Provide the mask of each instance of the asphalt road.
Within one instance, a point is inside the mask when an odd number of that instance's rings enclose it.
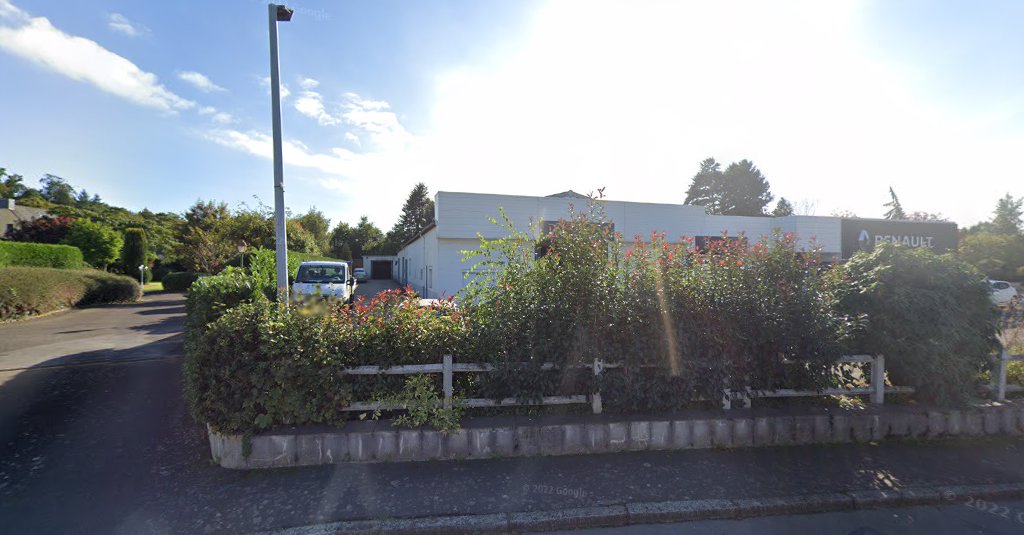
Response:
[[[1018,501],[997,503],[965,499],[943,506],[834,512],[799,515],[774,516],[736,520],[721,520],[670,524],[639,525],[572,532],[578,535],[675,535],[681,533],[692,535],[770,535],[813,534],[880,535],[922,534],[933,535],[1007,535],[1024,533],[1024,502]],[[552,535],[567,534],[571,532],[547,532]]]
[[[241,533],[346,520],[549,510],[632,502],[781,496],[880,488],[1016,482],[1024,481],[1024,440],[1001,439],[872,445],[813,446],[722,451],[706,450],[451,462],[352,464],[243,472],[223,469],[211,463],[204,429],[188,415],[181,391],[183,299],[177,294],[149,295],[143,303],[78,310],[0,327],[0,533]]]

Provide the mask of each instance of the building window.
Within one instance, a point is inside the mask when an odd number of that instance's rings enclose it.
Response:
[[[541,228],[542,234],[547,235],[551,234],[554,230],[561,220],[543,220],[541,223]],[[601,225],[611,232],[615,232],[615,226],[614,222],[608,222]]]

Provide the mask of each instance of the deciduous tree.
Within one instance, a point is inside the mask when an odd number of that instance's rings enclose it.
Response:
[[[73,223],[64,239],[63,243],[77,247],[81,250],[84,260],[94,267],[106,270],[108,266],[119,258],[123,242],[122,235],[108,226],[85,219],[79,219]]]

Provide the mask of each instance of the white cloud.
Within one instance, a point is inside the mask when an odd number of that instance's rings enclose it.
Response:
[[[412,136],[400,123],[395,113],[389,111],[390,105],[385,101],[377,101],[364,99],[357,94],[349,92],[345,94],[344,110],[341,115],[346,124],[356,127],[366,132],[371,140],[379,146],[391,149],[399,148],[411,141]]]
[[[215,123],[223,125],[231,124],[236,122],[235,118],[231,115],[225,112],[218,112],[213,115],[211,119]]]
[[[16,7],[7,0],[0,0],[0,17],[7,19],[13,22],[21,23],[26,22],[29,18],[28,14]]]
[[[149,30],[146,26],[133,22],[123,15],[119,13],[111,13],[108,18],[108,28],[116,32],[133,37],[148,34]]]
[[[108,50],[94,41],[81,37],[69,35],[56,28],[45,17],[30,17],[5,0],[0,0],[0,16],[16,25],[0,25],[0,47],[10,53],[39,64],[70,78],[89,83],[104,91],[126,99],[137,104],[169,112],[193,107],[195,103],[180,97],[159,83],[156,75],[144,71],[127,59]]]
[[[389,228],[397,217],[396,207],[400,206],[411,187],[415,184],[417,175],[409,171],[417,168],[418,154],[410,149],[359,153],[343,148],[333,148],[319,152],[296,140],[285,140],[282,147],[285,164],[291,168],[285,172],[288,177],[307,177],[303,182],[316,184],[314,189],[305,188],[304,194],[321,200],[332,192],[337,194],[332,205],[351,212],[327,214],[336,220],[355,221],[359,215],[366,214],[382,228]],[[203,135],[212,142],[268,160],[272,158],[272,138],[263,132],[228,129],[212,129]],[[355,203],[351,193],[355,191],[373,191],[374,195],[361,195]],[[315,176],[309,179],[309,172],[313,172]]]
[[[341,120],[326,112],[322,97],[319,93],[309,90],[301,92],[294,102],[294,107],[302,114],[317,120],[318,124],[325,126],[330,126],[339,124]]]
[[[286,99],[291,93],[287,86],[282,82],[280,85],[280,96],[282,100]],[[270,94],[270,77],[260,77],[259,80],[261,86],[267,88],[267,94]]]
[[[316,120],[321,126],[335,126],[342,125],[353,128],[365,134],[377,148],[389,150],[400,148],[411,140],[412,136],[401,124],[396,114],[391,111],[387,101],[366,99],[353,92],[347,92],[342,95],[342,100],[339,104],[331,106],[336,112],[329,111],[322,95],[311,89],[318,86],[319,82],[306,78],[299,84],[306,89],[300,93],[294,103],[295,109],[304,115]],[[346,139],[359,144],[360,140],[355,132],[346,132]]]
[[[211,115],[216,113],[216,108],[209,106],[203,106],[198,109],[198,113],[201,115]]]
[[[345,139],[350,142],[357,146],[361,146],[361,141],[359,137],[355,134],[351,132],[347,132],[343,135]]]
[[[212,82],[208,77],[201,73],[193,71],[178,72],[178,78],[188,83],[205,92],[222,92],[227,90]]]

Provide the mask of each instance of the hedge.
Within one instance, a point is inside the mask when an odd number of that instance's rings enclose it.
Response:
[[[186,396],[193,416],[221,431],[246,433],[277,425],[315,423],[341,425],[346,419],[344,409],[352,399],[370,399],[383,390],[399,390],[402,377],[346,377],[339,372],[346,367],[364,364],[390,365],[441,361],[442,355],[464,351],[469,330],[466,316],[440,303],[429,310],[419,307],[419,298],[411,291],[391,290],[351,307],[335,304],[323,315],[273,304],[261,292],[247,296],[248,302],[218,310],[217,318],[200,331],[193,330],[185,366]],[[213,285],[234,297],[245,296],[245,278],[236,276],[232,285],[227,278]],[[191,309],[189,321],[201,321]],[[196,284],[211,284],[216,277],[211,277]]]
[[[22,242],[0,241],[0,267],[9,266],[24,266],[77,269],[83,267],[83,256],[81,251],[76,247],[65,245],[43,244]]]
[[[886,243],[869,253],[860,253],[833,271],[833,291],[839,308],[851,317],[864,317],[865,323],[852,339],[854,353],[884,354],[888,376],[894,384],[915,387],[918,398],[942,404],[962,404],[977,394],[976,378],[990,366],[989,356],[999,348],[998,329],[1000,315],[990,298],[989,284],[981,272],[952,254],[936,255],[926,249],[911,249]]]
[[[894,384],[915,386],[921,398],[955,405],[975,390],[997,330],[982,275],[955,257],[886,244],[835,269],[819,263],[815,252],[800,249],[793,234],[779,234],[751,243],[744,237],[715,241],[699,250],[691,238],[671,241],[659,232],[627,242],[614,232],[596,203],[540,236],[522,233],[506,220],[507,238],[482,241],[473,271],[481,274],[459,295],[458,308],[421,309],[413,291],[390,291],[371,300],[313,310],[306,305],[273,306],[272,263],[263,257],[249,273],[234,269],[196,283],[188,299],[187,393],[193,415],[221,431],[247,433],[282,425],[342,422],[341,408],[351,400],[386,399],[404,389],[400,376],[344,376],[339,372],[347,366],[439,363],[445,353],[461,361],[493,364],[493,373],[458,375],[456,396],[534,401],[544,396],[600,391],[606,413],[665,411],[715,405],[723,389],[816,389],[853,386],[864,379],[850,367],[835,367],[838,356],[863,352],[885,354]],[[596,359],[618,363],[597,378],[585,367]]]
[[[141,296],[139,284],[131,278],[89,269],[72,270],[34,267],[0,267],[0,320],[7,320],[50,312],[70,307],[106,303],[129,302],[138,300]]]
[[[188,291],[194,282],[204,274],[189,272],[172,272],[163,275],[162,282],[164,290],[180,292]]]

